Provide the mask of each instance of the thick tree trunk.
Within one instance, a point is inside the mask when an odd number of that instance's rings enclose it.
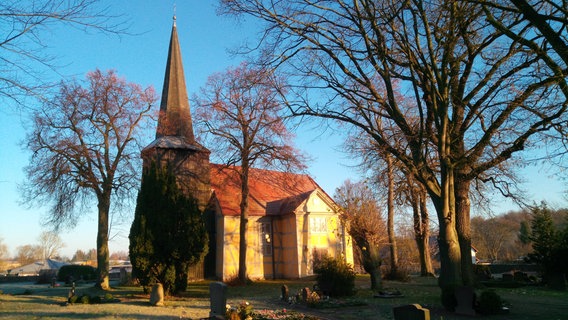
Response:
[[[247,268],[246,264],[247,248],[246,235],[248,223],[248,198],[249,194],[248,175],[248,162],[243,161],[242,167],[241,178],[241,192],[242,190],[240,209],[241,211],[240,216],[239,239],[239,262],[238,279],[242,284],[246,284],[247,278]]]
[[[392,162],[392,159],[390,155],[386,155],[387,169],[388,188],[387,211],[387,225],[388,223],[387,231],[389,240],[390,248],[390,271],[392,276],[396,277],[398,273],[398,254],[395,231],[394,230],[394,170]]]
[[[97,268],[98,280],[96,284],[96,287],[106,290],[110,290],[109,279],[109,271],[110,267],[109,258],[108,237],[109,227],[109,215],[111,191],[109,190],[98,197],[98,220],[97,243]]]
[[[458,233],[461,256],[461,264],[463,284],[467,286],[473,286],[475,280],[473,272],[473,264],[471,252],[471,244],[470,211],[470,201],[469,196],[470,182],[456,177],[455,187],[456,209],[456,229]]]
[[[430,234],[429,229],[429,217],[426,202],[426,195],[420,190],[414,198],[413,208],[414,218],[415,241],[416,241],[419,252],[420,266],[420,275],[424,277],[434,275],[431,259],[429,244],[429,238]]]
[[[461,264],[461,254],[456,223],[454,188],[454,175],[452,169],[442,164],[441,169],[441,190],[440,195],[434,193],[429,190],[430,196],[437,211],[439,226],[439,232],[438,241],[440,256],[441,267],[440,276],[438,280],[442,293],[442,303],[446,309],[451,310],[455,307],[454,293],[456,287],[462,285]]]
[[[380,251],[379,247],[367,244],[367,245],[362,247],[367,250],[362,250],[363,267],[366,272],[370,274],[371,288],[373,291],[377,291],[382,290],[382,276],[380,267],[381,267]]]

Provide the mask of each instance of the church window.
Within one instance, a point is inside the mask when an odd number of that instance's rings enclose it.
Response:
[[[272,254],[271,223],[269,222],[262,222],[260,225],[260,239],[262,254],[265,256],[271,256]]]

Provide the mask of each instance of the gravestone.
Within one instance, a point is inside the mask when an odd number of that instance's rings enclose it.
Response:
[[[69,292],[68,293],[68,301],[70,301],[75,295],[75,281],[74,283],[73,281],[72,286]]]
[[[164,304],[164,292],[163,285],[160,283],[156,283],[152,288],[150,298],[150,304],[154,306],[163,306]]]
[[[120,284],[126,284],[128,280],[128,275],[126,269],[126,268],[122,267],[124,268],[120,268]]]
[[[430,313],[429,309],[423,308],[418,304],[412,304],[410,305],[406,305],[395,307],[393,308],[394,320],[430,320]]]
[[[219,282],[212,282],[209,287],[210,291],[210,313],[209,317],[215,319],[224,319],[226,310],[226,306],[227,288],[226,284]]]
[[[302,289],[302,301],[307,301],[307,300],[310,296],[311,292],[310,288],[306,287]]]
[[[281,290],[281,295],[282,301],[287,302],[289,301],[289,290],[287,286],[288,285],[282,285]]]
[[[474,316],[476,313],[474,309],[475,297],[475,293],[472,287],[465,286],[456,287],[455,294],[457,305],[455,309],[455,313],[457,314]]]

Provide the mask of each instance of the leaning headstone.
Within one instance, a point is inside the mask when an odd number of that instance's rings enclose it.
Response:
[[[311,292],[310,288],[306,287],[302,289],[302,301],[307,301],[308,297],[310,297]]]
[[[394,318],[396,320],[430,320],[430,313],[429,309],[423,308],[418,304],[413,304],[409,305],[405,305],[393,308]]]
[[[455,294],[457,305],[455,309],[455,313],[457,314],[475,316],[476,314],[474,309],[475,297],[475,293],[472,287],[465,286],[456,287]]]
[[[150,298],[150,304],[154,306],[163,306],[164,304],[164,292],[163,285],[160,283],[156,283],[152,288]]]
[[[282,285],[281,290],[281,297],[282,301],[287,302],[289,301],[289,290],[287,285]]]
[[[210,313],[209,317],[215,319],[225,319],[226,306],[227,288],[226,284],[219,282],[212,282],[209,287],[210,291]]]

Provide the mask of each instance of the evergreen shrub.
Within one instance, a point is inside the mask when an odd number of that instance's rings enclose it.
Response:
[[[314,267],[314,272],[317,274],[316,279],[318,287],[326,294],[333,297],[350,296],[355,294],[355,278],[356,274],[353,270],[352,266],[341,259],[325,256]]]

